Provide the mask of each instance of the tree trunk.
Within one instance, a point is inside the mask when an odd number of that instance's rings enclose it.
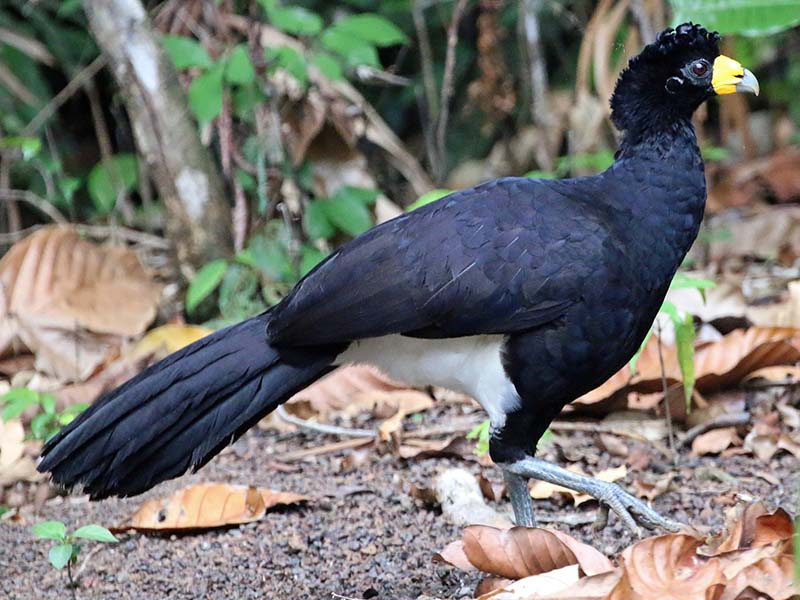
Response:
[[[84,6],[92,32],[102,50],[107,54],[110,66],[120,86],[123,99],[132,123],[139,152],[144,158],[166,208],[166,232],[175,247],[184,275],[188,275],[210,260],[229,253],[231,249],[231,213],[222,178],[207,148],[202,145],[196,124],[189,114],[186,99],[173,68],[162,49],[140,0],[84,0]]]

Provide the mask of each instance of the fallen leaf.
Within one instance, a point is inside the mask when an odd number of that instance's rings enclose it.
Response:
[[[599,433],[597,440],[598,447],[602,450],[612,455],[623,458],[628,457],[628,446],[621,440],[619,436],[607,433]]]
[[[763,598],[763,595],[767,595],[774,600],[786,600],[800,594],[800,587],[794,586],[794,561],[791,556],[784,555],[774,558],[764,558],[744,568],[731,580],[726,583],[724,591],[718,600],[744,600],[744,598]],[[742,596],[747,589],[761,593],[750,596]]]
[[[380,396],[376,396],[376,403],[379,399],[386,403],[396,406],[396,410],[393,415],[385,420],[379,425],[378,430],[379,438],[383,441],[388,441],[402,430],[402,426],[403,420],[406,416],[427,410],[433,406],[433,400],[426,394],[412,390],[403,390],[392,392],[382,392]]]
[[[173,353],[213,332],[211,329],[195,325],[179,324],[166,324],[148,331],[135,345],[133,351],[134,356],[155,355],[159,360],[167,355]]]
[[[72,228],[55,226],[40,229],[14,245],[0,261],[0,354],[18,340],[36,356],[36,369],[69,380],[81,380],[88,376],[105,358],[110,349],[121,344],[123,339],[140,335],[155,316],[162,288],[145,272],[134,252],[123,246],[99,246],[82,239]]]
[[[448,544],[441,552],[437,553],[433,556],[434,561],[448,564],[457,568],[462,571],[467,572],[477,571],[477,569],[469,560],[465,554],[462,540],[457,540]]]
[[[741,441],[736,432],[736,427],[728,427],[709,431],[698,436],[693,440],[691,448],[694,455],[699,456],[710,454],[718,454],[730,446],[739,444]]]
[[[745,382],[756,381],[763,381],[772,384],[780,385],[800,382],[800,367],[792,365],[779,365],[777,366],[765,367],[752,372],[742,380]]]
[[[563,493],[568,495],[573,499],[575,506],[594,499],[592,496],[554,484],[545,481],[537,480],[531,488],[530,493],[531,497],[535,499],[547,499],[555,493]],[[618,467],[602,470],[593,476],[600,481],[612,482],[623,479],[627,476],[627,468],[625,464]],[[585,475],[581,469],[574,465],[570,465],[569,470],[582,475]]]
[[[706,592],[712,585],[725,581],[719,559],[702,557],[696,553],[701,541],[687,534],[670,534],[645,539],[627,548],[621,555],[622,576],[609,596],[610,600],[707,600]]]
[[[719,554],[743,548],[750,548],[755,537],[757,519],[768,512],[762,502],[755,502],[750,504],[736,506],[728,511],[727,525],[728,535],[715,547],[714,554]]]
[[[642,479],[638,479],[634,480],[633,485],[636,495],[651,502],[671,489],[672,480],[677,476],[673,470],[668,473],[661,476],[654,482],[646,481]]]
[[[474,454],[475,444],[473,440],[467,440],[464,435],[450,437],[442,440],[406,438],[396,450],[397,455],[401,458],[406,459],[441,457],[455,457],[476,462],[480,458]]]
[[[578,566],[573,564],[517,580],[502,588],[480,595],[476,600],[523,600],[545,598],[552,594],[560,592],[578,582],[580,576]]]
[[[569,565],[578,565],[578,560],[574,553],[551,531],[537,528],[515,527],[507,530],[481,525],[473,525],[465,528],[463,535],[464,552],[470,563],[483,572],[508,578],[517,579],[550,571]]]
[[[767,545],[777,541],[784,541],[792,539],[794,532],[794,524],[792,519],[788,513],[783,509],[779,507],[773,513],[763,514],[755,517],[755,522],[754,531],[752,536],[751,547],[757,547]]]
[[[25,436],[22,422],[16,419],[5,422],[0,419],[0,488],[20,481],[35,482],[43,480],[45,475],[37,472],[34,459],[26,450]]]
[[[282,492],[251,486],[234,485],[218,483],[203,483],[181,489],[164,499],[155,499],[145,502],[128,521],[118,528],[123,530],[131,528],[140,531],[169,531],[213,528],[228,525],[246,523],[258,520],[264,516],[266,510],[277,505],[285,505],[308,501],[306,496],[288,492]]]
[[[543,597],[549,600],[605,600],[618,582],[621,576],[621,569],[617,568],[607,572],[587,577],[583,577],[574,584],[555,593],[551,593]]]
[[[579,541],[573,537],[567,534],[557,530],[550,530],[557,537],[571,550],[578,560],[578,564],[583,575],[591,576],[611,571],[614,567],[611,561],[603,554],[592,546]]]

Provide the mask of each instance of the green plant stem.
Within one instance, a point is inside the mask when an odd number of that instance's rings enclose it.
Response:
[[[73,600],[77,600],[76,589],[75,583],[72,574],[71,566],[72,560],[70,559],[67,563],[67,571],[69,583],[69,587],[71,594]]]

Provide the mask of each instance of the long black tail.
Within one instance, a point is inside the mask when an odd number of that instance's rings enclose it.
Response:
[[[190,467],[197,470],[259,420],[295,393],[328,372],[337,352],[332,348],[292,351],[289,362],[267,343],[266,327],[270,317],[268,312],[208,336],[158,362],[118,388],[104,395],[44,446],[39,471],[50,471],[55,482],[69,486],[80,485],[96,499],[114,495],[127,496],[142,493],[158,483],[185,473]]]

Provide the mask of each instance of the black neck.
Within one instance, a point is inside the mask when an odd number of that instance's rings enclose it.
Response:
[[[662,160],[670,158],[674,159],[680,156],[685,159],[695,159],[700,157],[700,152],[698,147],[694,128],[689,118],[677,118],[673,117],[664,119],[653,118],[646,127],[632,127],[624,131],[616,155],[619,160],[626,157],[649,158]]]

